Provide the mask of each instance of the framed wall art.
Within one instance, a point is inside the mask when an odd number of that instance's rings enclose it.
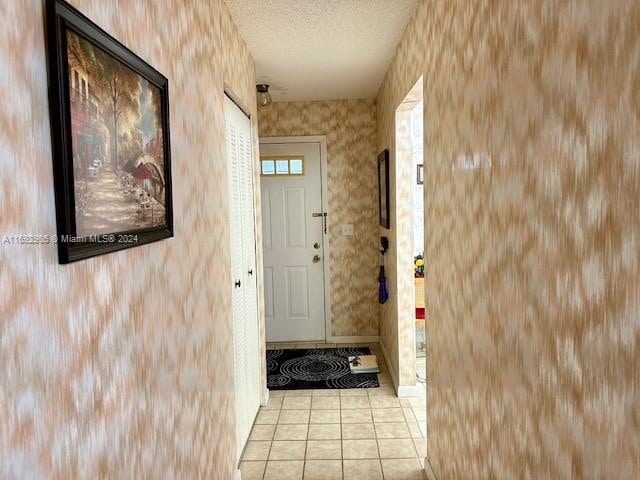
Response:
[[[47,0],[47,36],[49,79],[50,118],[52,139],[59,263],[66,263],[167,238],[173,236],[172,190],[170,160],[168,81],[164,76],[63,0]]]
[[[390,206],[389,197],[390,193],[389,182],[389,150],[386,149],[378,155],[378,188],[379,210],[379,220],[380,226],[389,229],[390,227]]]

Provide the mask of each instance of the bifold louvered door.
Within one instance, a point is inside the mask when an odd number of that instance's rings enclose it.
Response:
[[[255,254],[256,243],[255,230],[253,172],[251,130],[250,120],[234,102],[225,96],[224,112],[225,116],[226,158],[229,177],[230,219],[230,250],[231,254],[233,323],[235,399],[238,461],[245,445],[260,405],[259,366],[259,339],[257,309],[257,296]]]

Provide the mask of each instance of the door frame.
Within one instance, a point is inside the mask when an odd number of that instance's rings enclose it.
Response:
[[[323,253],[322,257],[323,267],[324,303],[325,333],[325,342],[329,342],[332,340],[331,325],[332,316],[331,312],[330,289],[330,256],[329,227],[329,221],[330,217],[328,197],[327,153],[326,140],[325,134],[318,136],[280,136],[268,137],[270,136],[259,137],[259,144],[281,144],[304,143],[320,143],[320,149],[321,189],[322,211],[327,214],[326,219],[327,233],[322,235]]]

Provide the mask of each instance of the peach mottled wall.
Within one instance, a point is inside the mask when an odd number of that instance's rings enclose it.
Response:
[[[378,240],[375,234],[378,222],[376,152],[375,144],[376,126],[376,109],[374,100],[336,100],[332,101],[296,102],[275,102],[268,110],[259,110],[259,128],[261,136],[281,136],[326,135],[329,202],[328,229],[330,248],[330,263],[332,336],[378,336],[379,309],[377,299]],[[354,224],[354,236],[341,235],[341,225],[346,223]]]
[[[640,156],[640,3],[603,0],[434,1],[422,1],[400,44],[378,96],[378,149],[394,147],[394,110],[416,80],[424,73],[425,235],[428,381],[427,385],[428,459],[437,478],[634,478],[640,470]],[[385,307],[381,327],[382,340],[394,346],[400,364],[414,360],[401,352],[406,330],[398,331],[394,309]]]
[[[73,4],[169,78],[175,238],[63,266],[58,265],[54,246],[0,246],[0,478],[198,478],[233,479],[236,470],[235,457],[227,173],[224,158],[223,90],[226,85],[249,110],[257,133],[253,61],[220,0],[173,1],[129,0],[114,1],[74,0]],[[43,2],[36,0],[4,2],[0,16],[0,194],[0,235],[56,233],[43,24]]]

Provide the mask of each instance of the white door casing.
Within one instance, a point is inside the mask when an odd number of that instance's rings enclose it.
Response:
[[[322,215],[327,212],[322,193],[323,173],[322,161],[324,152],[324,143],[318,139],[295,139],[280,141],[276,139],[261,138],[260,151],[261,157],[304,157],[304,175],[261,175],[265,308],[266,334],[267,342],[302,341],[324,341],[328,336],[325,309],[325,288],[327,251],[323,224],[329,220]]]
[[[251,126],[250,120],[232,100],[225,96],[224,112],[225,116],[225,143],[229,182],[230,242],[232,284],[227,287],[232,289],[232,311],[234,354],[234,372],[237,460],[239,461],[259,408],[260,400],[260,383],[259,338],[255,257],[256,240],[255,227]]]

